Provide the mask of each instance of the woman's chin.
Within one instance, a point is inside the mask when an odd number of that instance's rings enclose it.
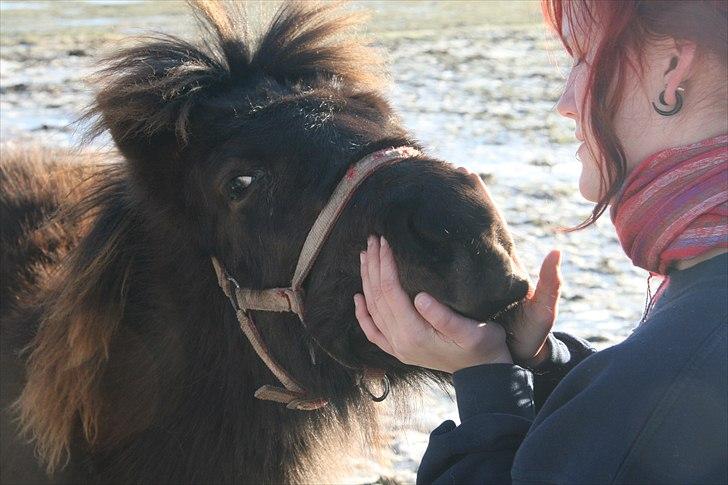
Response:
[[[579,190],[583,198],[590,202],[597,203],[599,200],[599,192],[598,188],[592,186],[592,184],[582,184],[580,180]]]
[[[581,192],[581,196],[590,202],[599,202],[599,193],[601,192],[599,189],[599,180],[597,175],[597,180],[593,180],[592,177],[585,176],[584,171],[582,169],[581,176],[579,179],[579,192]]]
[[[579,182],[579,189],[582,197],[588,201],[595,203],[599,201],[601,190],[601,185],[599,171],[596,163],[588,149],[586,143],[582,143],[577,150],[576,157],[581,163],[581,172]]]

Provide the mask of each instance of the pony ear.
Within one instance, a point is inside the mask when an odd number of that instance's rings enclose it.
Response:
[[[279,82],[294,84],[312,85],[322,81],[346,86],[356,91],[380,91],[386,87],[388,80],[384,72],[384,59],[382,53],[371,46],[369,40],[358,31],[368,15],[342,8],[342,2],[310,2],[295,1],[284,3],[272,20],[267,32],[260,41],[251,63],[253,69],[258,69]]]
[[[82,202],[85,218],[99,213],[88,233],[69,254],[47,288],[41,293],[39,309],[40,319],[37,333],[25,352],[27,356],[27,382],[15,406],[22,430],[35,443],[38,454],[51,474],[68,455],[76,425],[80,422],[82,434],[90,445],[94,446],[103,434],[100,419],[104,405],[100,385],[108,360],[111,343],[122,319],[127,289],[127,281],[133,264],[134,229],[139,223],[125,200],[125,190],[122,180],[109,183]]]
[[[205,36],[199,46],[176,37],[161,34],[141,38],[137,45],[122,50],[106,58],[104,62],[106,66],[94,78],[99,91],[84,118],[95,120],[88,134],[91,139],[108,130],[123,155],[132,160],[142,160],[162,154],[168,158],[176,146],[183,145],[188,141],[190,115],[195,107],[212,93],[219,94],[232,85],[232,81],[244,79],[248,72],[250,54],[247,45],[247,33],[242,16],[233,3],[201,1],[189,2]]]
[[[86,112],[85,118],[95,120],[88,137],[93,138],[108,130],[123,155],[132,160],[142,160],[154,158],[163,153],[167,158],[177,145],[186,143],[188,136],[188,122],[191,111],[209,89],[214,88],[226,79],[229,73],[223,61],[184,41],[173,37],[159,36],[148,38],[144,44],[123,50],[106,59],[107,66],[96,75],[95,82],[100,88],[93,104]]]

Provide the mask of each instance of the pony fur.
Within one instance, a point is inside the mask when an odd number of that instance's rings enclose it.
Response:
[[[2,294],[3,370],[3,406],[11,402],[22,431],[51,475],[70,482],[210,483],[280,483],[324,478],[336,460],[322,458],[330,451],[338,456],[357,439],[378,448],[377,407],[356,383],[361,368],[385,369],[392,383],[392,399],[404,400],[411,390],[429,381],[447,382],[444,374],[403,364],[367,342],[354,317],[352,295],[362,290],[357,259],[370,233],[385,235],[393,247],[405,289],[412,295],[425,290],[467,316],[488,319],[524,296],[528,285],[513,259],[513,243],[492,201],[484,200],[475,182],[446,163],[427,156],[411,158],[373,174],[353,197],[320,253],[305,286],[305,329],[295,315],[252,312],[273,355],[313,394],[327,398],[331,404],[321,411],[301,412],[252,398],[256,387],[276,381],[241,335],[233,310],[217,285],[209,258],[216,255],[243,286],[254,288],[284,286],[289,282],[308,230],[349,166],[368,154],[387,146],[418,145],[405,131],[385,98],[381,55],[351,33],[359,18],[336,4],[285,3],[257,43],[250,38],[243,14],[234,3],[196,2],[193,7],[207,34],[202,44],[158,34],[110,56],[97,78],[97,95],[86,116],[95,120],[90,137],[109,132],[121,157],[99,156],[105,163],[73,163],[74,155],[56,151],[2,152]],[[3,481],[34,481],[27,472],[8,467],[33,451],[3,434]],[[242,174],[254,177],[241,199],[230,198],[229,182]],[[9,429],[10,412],[3,412],[3,429]]]

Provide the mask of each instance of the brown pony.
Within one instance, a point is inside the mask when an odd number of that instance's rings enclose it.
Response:
[[[277,382],[242,335],[232,307],[218,286],[209,258],[216,256],[243,287],[260,288],[288,286],[308,230],[350,165],[382,147],[419,145],[408,135],[383,95],[380,57],[350,32],[356,18],[339,7],[288,3],[281,8],[257,44],[246,37],[244,20],[234,6],[200,2],[195,8],[208,33],[200,45],[165,35],[149,38],[108,58],[90,114],[97,120],[91,134],[110,133],[121,156],[115,160],[71,153],[4,151],[1,170],[2,262],[2,483],[50,480],[36,463],[42,464],[55,481],[147,483],[282,483],[307,479],[327,442],[344,446],[362,429],[366,439],[376,439],[376,406],[351,369],[370,368],[386,370],[395,399],[426,380],[445,381],[445,375],[402,364],[367,341],[354,319],[352,295],[361,290],[358,257],[370,233],[385,235],[396,253],[404,286],[411,295],[425,290],[462,313],[477,319],[489,319],[523,297],[528,286],[512,259],[512,241],[494,206],[480,195],[475,181],[446,163],[422,154],[381,169],[365,181],[346,207],[305,282],[305,328],[292,313],[252,312],[272,355],[314,395],[327,398],[329,405],[316,411],[299,411],[252,397],[256,387]]]

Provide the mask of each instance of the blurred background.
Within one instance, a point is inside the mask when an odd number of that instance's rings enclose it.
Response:
[[[371,39],[387,53],[393,85],[389,96],[405,123],[431,154],[482,173],[509,223],[521,258],[535,279],[544,255],[553,247],[564,252],[563,276],[566,282],[557,329],[571,332],[603,347],[624,339],[640,319],[644,304],[647,273],[634,269],[622,252],[608,217],[586,231],[564,234],[557,229],[574,225],[588,215],[592,207],[578,193],[579,164],[573,122],[559,117],[554,109],[571,62],[542,23],[538,1],[352,1],[351,8],[368,10],[370,18],[365,28]],[[0,138],[2,143],[77,146],[84,128],[73,123],[93,95],[86,80],[95,69],[95,61],[129,36],[155,31],[195,38],[195,25],[183,1],[86,0],[82,1],[4,1],[0,1]],[[392,447],[386,464],[360,463],[350,482],[364,484],[385,476],[412,483],[430,431],[444,419],[456,419],[456,407],[450,398],[435,389],[417,401],[422,411],[406,419],[391,417]],[[249,1],[251,15],[266,18],[274,2]]]

